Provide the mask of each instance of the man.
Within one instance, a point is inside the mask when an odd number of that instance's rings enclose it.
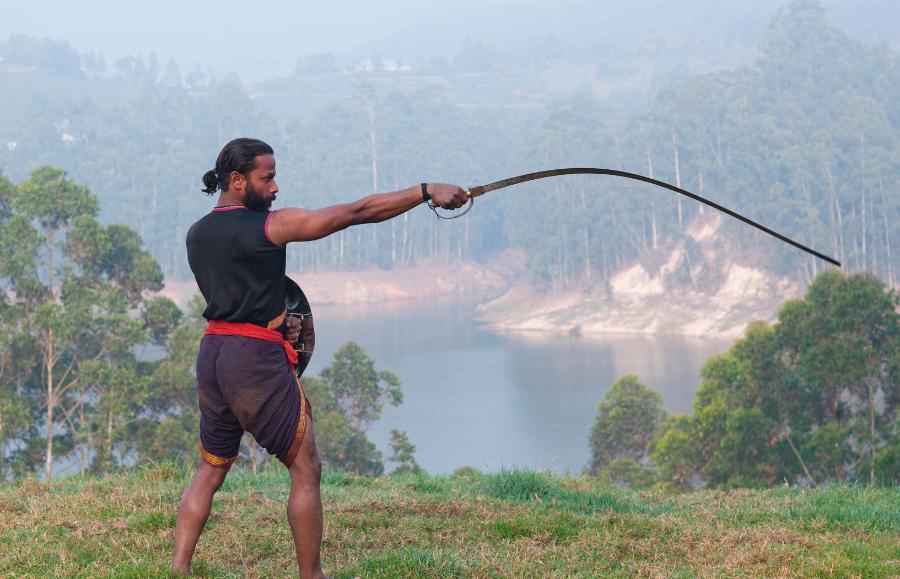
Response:
[[[237,456],[241,436],[245,430],[288,468],[292,482],[286,509],[302,577],[323,577],[320,562],[322,515],[319,487],[321,468],[315,443],[312,413],[293,368],[297,358],[289,344],[296,341],[300,330],[290,316],[285,323],[285,248],[288,243],[319,239],[357,224],[380,222],[395,217],[429,200],[445,209],[457,209],[466,203],[467,195],[459,186],[444,184],[423,184],[398,191],[367,196],[354,202],[313,210],[290,208],[268,211],[278,192],[273,151],[264,141],[243,138],[230,141],[220,152],[214,169],[202,176],[207,194],[222,190],[214,209],[191,227],[186,237],[189,263],[207,305],[203,315],[210,322],[200,346],[197,365],[200,423],[201,465],[182,498],[177,517],[172,572],[188,575],[194,549],[210,512],[213,497]]]

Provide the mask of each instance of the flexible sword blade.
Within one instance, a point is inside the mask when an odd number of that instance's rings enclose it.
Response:
[[[733,217],[799,249],[835,265],[841,268],[841,263],[833,258],[821,253],[721,205],[696,194],[665,182],[634,173],[610,169],[596,168],[562,168],[526,174],[470,188],[468,192],[470,197],[476,197],[491,191],[534,180],[563,175],[582,174],[595,174],[616,176],[640,181],[668,189],[704,204]]]

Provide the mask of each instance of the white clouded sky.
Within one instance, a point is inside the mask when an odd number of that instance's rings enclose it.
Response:
[[[224,70],[231,66],[243,74],[248,65],[276,69],[289,69],[298,55],[316,52],[347,52],[410,30],[423,34],[432,19],[427,14],[454,12],[464,14],[480,2],[473,0],[458,1],[449,8],[441,0],[340,0],[333,2],[220,0],[216,1],[158,0],[143,2],[100,0],[69,2],[46,0],[1,0],[0,5],[0,38],[16,33],[67,40],[80,51],[102,50],[110,63],[122,55],[156,52],[163,64],[169,56],[175,56],[184,69],[196,62],[211,63]],[[430,50],[420,44],[424,54],[450,51]]]
[[[705,29],[729,35],[729,28],[751,25],[761,29],[783,0],[565,0],[334,0],[330,1],[160,0],[137,2],[126,0],[0,0],[0,40],[13,32],[70,41],[78,51],[103,51],[109,65],[122,55],[156,53],[163,66],[170,55],[176,58],[184,73],[196,63],[213,64],[219,72],[237,71],[243,79],[253,80],[290,72],[298,55],[320,52],[363,53],[374,46],[381,56],[413,58],[455,53],[463,40],[481,36],[513,43],[522,38],[554,34],[561,39],[572,35],[584,37],[674,31],[703,34]],[[862,24],[861,31],[878,31],[880,26],[896,37],[890,22],[900,16],[900,0],[823,0],[834,18],[841,20],[853,13]]]

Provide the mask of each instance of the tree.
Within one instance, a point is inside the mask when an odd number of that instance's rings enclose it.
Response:
[[[131,99],[121,107],[101,107],[79,97],[35,98],[21,114],[12,113],[10,147],[0,147],[0,165],[17,181],[42,164],[64,166],[82,182],[90,183],[107,211],[140,234],[169,277],[190,278],[181,240],[194,218],[208,208],[210,200],[200,194],[197,167],[208,166],[223,141],[250,132],[261,134],[275,146],[282,170],[279,175],[288,204],[315,207],[346,201],[363,192],[399,188],[429,177],[466,182],[472,177],[505,176],[513,167],[604,166],[652,175],[709,197],[818,249],[835,254],[849,271],[867,269],[896,286],[900,251],[900,162],[898,54],[887,47],[863,45],[830,25],[821,1],[791,1],[773,18],[754,60],[741,67],[684,77],[666,85],[645,111],[581,93],[561,98],[555,83],[552,96],[536,90],[533,58],[514,84],[523,98],[498,107],[459,102],[459,96],[407,76],[376,79],[378,92],[363,93],[352,88],[306,119],[278,124],[236,79],[195,78],[190,89],[178,85],[174,68],[160,79],[150,59],[129,57],[116,63],[117,76],[128,83]],[[619,179],[575,176],[527,185],[496,194],[461,221],[437,225],[424,208],[382,224],[356,228],[294,249],[289,267],[303,271],[388,267],[488,258],[506,248],[521,251],[534,280],[552,286],[582,289],[609,279],[632,261],[654,258],[653,248],[689,241],[687,224],[703,207],[671,193]],[[800,267],[811,282],[821,264],[751,228],[727,221],[720,234],[729,238],[729,255],[773,269],[794,272]],[[315,56],[301,61],[293,78],[267,83],[274,92],[302,92],[310,82],[347,86],[332,58]],[[19,52],[48,52],[41,42],[10,39]],[[714,290],[718,280],[714,274],[689,280],[701,290]],[[509,94],[508,78],[478,94]],[[536,209],[528,190],[544,199]]]
[[[414,455],[416,448],[409,440],[406,432],[393,429],[391,432],[391,440],[390,444],[392,453],[388,460],[397,465],[392,472],[399,474],[405,474],[410,473],[415,474],[423,471],[415,459]]]
[[[63,343],[70,343],[76,328],[66,316],[67,310],[60,307],[56,275],[59,265],[60,239],[75,219],[81,216],[94,217],[97,212],[97,202],[86,189],[68,178],[62,170],[49,167],[40,167],[33,171],[29,179],[19,186],[13,200],[13,205],[17,212],[27,219],[37,224],[44,244],[45,300],[34,312],[33,323],[42,331],[43,353],[43,380],[46,387],[46,426],[45,480],[50,480],[52,473],[53,453],[56,419],[54,413],[63,396],[75,383],[72,371],[74,363]],[[61,374],[56,372],[58,368],[62,370]]]
[[[749,326],[745,335],[727,353],[711,358],[701,371],[703,381],[694,401],[694,415],[671,422],[661,433],[652,456],[662,474],[681,488],[693,480],[719,487],[748,486],[770,486],[786,480],[804,484],[852,481],[871,483],[896,480],[897,421],[900,398],[900,320],[897,295],[871,274],[844,275],[839,272],[828,272],[816,277],[803,299],[785,302],[773,327],[759,321]]]
[[[651,458],[657,469],[659,481],[662,487],[679,491],[689,490],[696,487],[700,483],[699,476],[702,460],[695,441],[697,436],[694,431],[695,423],[691,416],[679,416],[668,421],[654,442],[651,454]]]
[[[349,341],[335,352],[331,364],[321,372],[321,378],[327,384],[336,405],[349,421],[355,432],[363,432],[367,426],[379,418],[385,401],[395,406],[402,403],[403,397],[399,379],[390,371],[379,371],[375,369],[374,362],[357,342]]]
[[[320,378],[311,377],[303,379],[305,391],[312,402],[316,418],[317,440],[322,461],[329,466],[362,474],[378,475],[384,471],[382,455],[364,434],[370,424],[379,418],[385,401],[395,406],[402,402],[402,393],[399,380],[392,372],[376,370],[373,361],[357,343],[350,341],[334,352],[331,364],[322,371]]]
[[[137,347],[150,339],[146,322],[132,314],[144,305],[145,295],[161,288],[162,273],[133,230],[119,225],[104,226],[97,221],[97,200],[88,190],[54,167],[39,167],[16,189],[0,182],[0,238],[12,253],[0,256],[0,278],[10,293],[3,296],[0,320],[4,330],[2,386],[18,402],[0,405],[0,432],[4,447],[13,449],[3,460],[17,473],[33,471],[41,458],[45,480],[52,478],[54,462],[75,451],[82,471],[92,462],[94,470],[105,471],[127,459],[130,447],[121,436],[130,424],[147,418],[145,411],[149,394],[148,365],[137,359]],[[154,331],[161,337],[162,314],[157,312]],[[36,412],[44,413],[39,422]]]
[[[646,473],[651,446],[651,442],[666,419],[666,413],[662,406],[662,397],[642,384],[636,375],[626,375],[615,382],[598,405],[598,412],[590,433],[592,456],[590,468],[592,472],[610,476],[619,482],[646,485],[653,478]]]
[[[196,294],[189,304],[186,312],[182,314],[173,303],[162,297],[146,303],[143,317],[154,342],[165,349],[166,355],[155,362],[147,364],[146,370],[149,374],[151,395],[147,401],[147,417],[129,425],[128,438],[131,450],[139,460],[168,458],[179,460],[191,460],[196,458],[200,415],[197,403],[196,362],[205,322],[201,315],[206,303]]]
[[[877,483],[876,456],[881,448],[892,440],[900,399],[900,315],[897,311],[898,296],[870,273],[846,276],[838,272],[829,272],[819,276],[810,286],[803,301],[787,302],[780,312],[777,335],[795,383],[814,392],[808,404],[797,410],[808,425],[814,448],[825,477],[840,480],[850,477],[872,484]]]

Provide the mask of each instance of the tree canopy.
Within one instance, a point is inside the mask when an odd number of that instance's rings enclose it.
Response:
[[[200,192],[200,178],[226,140],[254,134],[275,146],[284,203],[314,208],[428,180],[468,183],[561,166],[604,166],[654,176],[706,196],[841,260],[850,271],[868,270],[895,286],[900,245],[900,115],[900,60],[891,48],[863,45],[829,25],[822,5],[810,0],[795,0],[774,17],[753,62],[730,70],[672,78],[645,110],[582,93],[526,108],[518,95],[504,106],[472,107],[455,95],[413,82],[374,86],[359,74],[328,69],[306,91],[334,83],[347,87],[347,98],[331,101],[321,112],[296,121],[275,118],[237,78],[183,80],[176,70],[142,58],[116,65],[139,80],[97,81],[101,94],[122,81],[134,87],[135,99],[115,106],[99,106],[93,99],[35,98],[5,137],[12,147],[0,148],[0,167],[15,180],[44,164],[64,167],[97,194],[103,215],[136,230],[169,277],[189,277],[182,240],[189,225],[209,208],[210,200]],[[611,178],[569,177],[521,186],[479,199],[478,208],[459,222],[437,222],[425,209],[379,225],[357,228],[290,250],[292,270],[347,270],[487,258],[506,248],[524,252],[534,280],[558,287],[581,287],[604,282],[626,263],[649,256],[667,240],[684,240],[686,226],[702,209],[670,192]],[[823,269],[818,261],[736,222],[720,230],[735,247],[735,259],[783,272],[799,270],[807,282]]]
[[[817,276],[803,299],[785,302],[774,325],[754,323],[728,353],[711,358],[702,370],[703,382],[695,398],[693,415],[669,421],[654,443],[652,458],[663,481],[678,488],[704,483],[716,486],[771,486],[784,481],[805,484],[852,481],[868,484],[896,484],[900,479],[897,457],[900,409],[900,320],[898,295],[869,273],[845,276],[835,271]]]

